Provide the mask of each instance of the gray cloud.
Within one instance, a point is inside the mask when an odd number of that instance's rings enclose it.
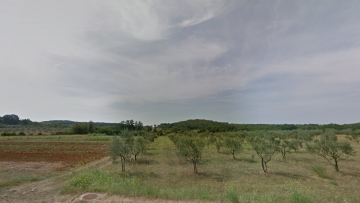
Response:
[[[56,2],[40,1],[31,2],[22,1],[1,3],[0,10],[0,44],[0,66],[1,72],[0,91],[4,97],[0,113],[14,113],[37,120],[58,119],[117,121],[134,118],[149,124],[182,120],[190,118],[201,118],[240,123],[298,123],[357,122],[360,97],[356,90],[360,85],[357,76],[360,72],[358,54],[360,50],[359,1],[353,1],[236,1],[157,1],[60,1]]]

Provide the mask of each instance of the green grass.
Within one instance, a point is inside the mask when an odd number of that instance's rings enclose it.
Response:
[[[329,181],[329,184],[337,186],[340,185],[335,181]]]
[[[217,154],[215,146],[205,147],[202,160],[198,166],[198,174],[193,173],[191,162],[177,156],[177,151],[174,145],[167,137],[163,136],[155,140],[149,147],[146,154],[140,155],[137,162],[128,162],[126,166],[126,173],[121,172],[121,165],[113,165],[101,170],[87,170],[73,175],[68,183],[62,188],[62,192],[66,193],[87,191],[102,192],[132,196],[144,196],[169,199],[186,199],[211,200],[225,202],[339,202],[360,202],[360,195],[354,191],[360,191],[360,186],[358,182],[360,178],[360,160],[357,155],[352,161],[343,161],[340,166],[341,172],[337,172],[324,160],[306,153],[303,149],[296,153],[290,153],[285,161],[280,154],[275,155],[268,165],[268,173],[262,172],[261,163],[258,156],[245,143],[245,150],[237,155],[237,159],[233,160],[232,155],[223,150]],[[338,185],[313,177],[314,173],[320,177],[331,177]],[[354,145],[358,150],[360,146]]]
[[[7,187],[20,184],[20,183],[27,182],[31,182],[38,181],[46,179],[46,177],[24,177],[22,178],[15,178],[8,180],[0,181],[0,188]]]
[[[48,178],[53,175],[50,173],[34,171],[28,171],[12,169],[2,168],[0,170],[0,188],[10,187],[11,186],[18,185],[25,182],[33,182],[43,180]]]
[[[312,166],[311,168],[313,172],[319,176],[319,177],[324,179],[328,178],[328,177],[326,173],[326,168],[322,166]]]
[[[290,202],[293,203],[311,203],[315,202],[314,200],[305,194],[300,192],[295,189],[294,188],[292,192],[291,190]]]

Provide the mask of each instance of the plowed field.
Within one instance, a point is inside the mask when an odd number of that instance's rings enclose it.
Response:
[[[84,164],[91,161],[102,158],[107,156],[108,143],[100,143],[78,142],[2,142],[0,145],[0,161],[4,161],[9,162],[13,161],[18,162],[38,162],[61,163],[62,167],[55,169],[58,170],[63,170],[68,167],[72,167],[77,164]]]

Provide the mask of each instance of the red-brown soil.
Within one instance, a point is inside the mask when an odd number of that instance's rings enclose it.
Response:
[[[106,143],[99,143],[77,142],[2,142],[0,145],[0,162],[41,162],[58,163],[62,165],[53,169],[57,171],[60,170],[64,170],[65,168],[72,167],[77,164],[84,164],[107,156],[108,144]]]

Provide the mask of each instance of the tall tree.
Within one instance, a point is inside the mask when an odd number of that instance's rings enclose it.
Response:
[[[18,116],[14,114],[10,114],[12,115],[4,115],[2,119],[4,124],[14,125],[18,124],[20,120]]]
[[[93,121],[89,121],[88,125],[88,129],[89,133],[94,133],[95,129],[94,130],[94,125]]]

